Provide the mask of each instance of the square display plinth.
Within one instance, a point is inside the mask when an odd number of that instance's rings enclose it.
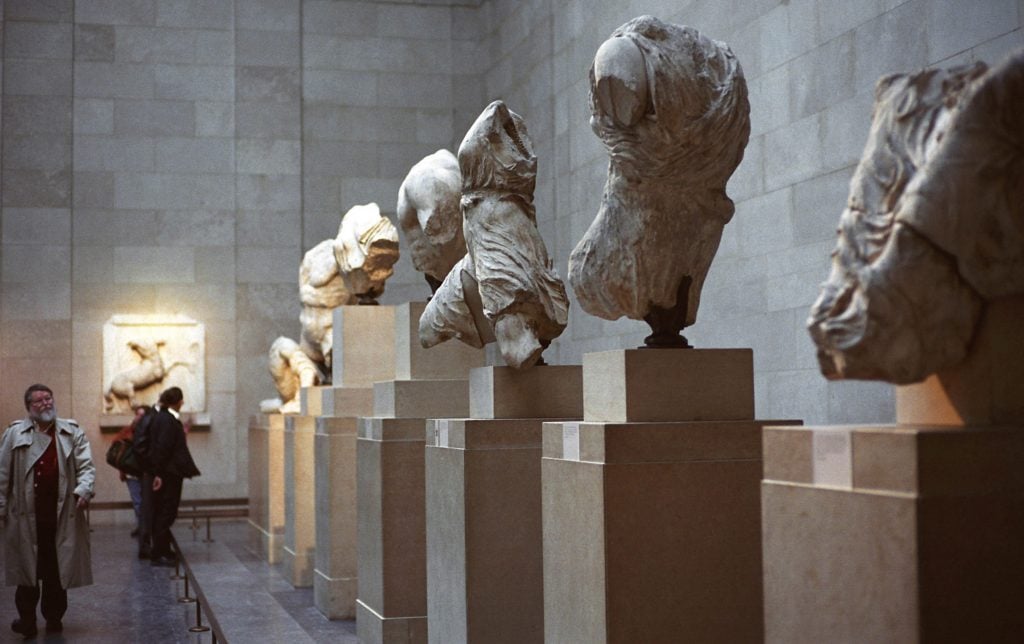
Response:
[[[762,489],[764,556],[765,638],[766,642],[827,641],[1011,641],[1024,632],[1024,614],[1019,607],[1024,585],[1024,427],[963,428],[912,426],[766,428],[764,435],[764,478]]]
[[[284,416],[280,414],[259,414],[251,418],[249,428],[249,508],[250,548],[262,559],[272,565],[280,562],[284,539],[285,524],[284,501],[285,488],[284,481]]]
[[[396,371],[394,332],[395,326],[395,306],[373,306],[345,305],[333,309],[333,321],[332,382],[335,387],[369,388],[377,381],[394,379]]]
[[[395,343],[396,369],[394,378],[398,380],[465,379],[470,369],[484,366],[486,362],[485,352],[458,341],[451,341],[427,349],[422,346],[419,337],[419,320],[426,307],[426,302],[409,302],[395,306]]]
[[[651,422],[737,420],[752,420],[754,416],[753,355],[751,349],[634,349],[587,353],[583,357],[584,407],[583,419],[589,422]]]
[[[543,476],[545,642],[606,642],[613,643],[686,641],[757,642],[762,638],[761,547],[759,486],[761,475],[761,432],[763,420],[659,423],[544,423]]]
[[[282,558],[284,576],[294,587],[308,587],[313,585],[313,571],[315,540],[314,501],[314,437],[316,418],[308,416],[289,415],[285,417],[284,442],[284,472],[285,486],[284,495],[285,525]]]
[[[405,418],[466,417],[469,412],[469,380],[392,380],[374,383],[374,416],[385,418]]]
[[[358,637],[363,644],[426,642],[427,628],[425,481],[424,468],[425,419],[365,418],[360,421],[359,437],[357,441],[358,515],[358,561],[359,595],[356,615]]]
[[[373,387],[331,387],[324,390],[322,396],[321,416],[355,417],[365,416],[373,413]]]
[[[580,365],[546,365],[521,371],[508,367],[483,367],[470,370],[470,417],[477,419],[508,418],[581,418],[583,411],[583,373]]]
[[[354,417],[321,417],[316,420],[315,447],[315,569],[314,604],[328,619],[350,619],[354,617],[357,581],[356,540],[357,497],[356,492],[356,442],[358,419]]]
[[[429,420],[425,458],[427,558],[427,611],[430,642],[461,642],[516,643],[543,642],[544,634],[540,461],[542,420],[532,419],[464,420]]]

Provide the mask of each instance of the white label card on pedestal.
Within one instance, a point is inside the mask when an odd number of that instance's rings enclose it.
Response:
[[[579,422],[568,422],[563,424],[562,428],[563,450],[563,460],[580,461],[580,447]]]
[[[818,485],[823,485],[852,488],[852,454],[851,441],[852,431],[847,429],[813,429],[812,439],[813,459],[813,484]]]
[[[438,447],[449,447],[449,420],[445,419],[435,420],[436,424],[437,439],[436,443]]]

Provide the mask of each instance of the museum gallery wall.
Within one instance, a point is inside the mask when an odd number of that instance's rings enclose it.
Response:
[[[36,380],[55,388],[61,413],[88,426],[95,448],[103,443],[99,428],[111,380],[104,357],[104,326],[116,316],[184,316],[202,328],[203,394],[210,430],[192,436],[203,477],[188,486],[194,496],[245,496],[246,420],[276,390],[267,372],[268,349],[279,335],[303,343],[298,269],[306,253],[339,234],[343,213],[373,202],[399,231],[400,256],[379,302],[389,304],[425,299],[432,291],[408,252],[414,236],[403,223],[398,194],[412,165],[443,148],[456,152],[465,133],[491,101],[499,98],[528,124],[531,151],[537,160],[531,205],[536,228],[558,279],[570,280],[569,258],[601,208],[609,156],[591,129],[588,69],[602,43],[614,29],[642,12],[688,26],[729,45],[742,66],[750,107],[749,141],[726,189],[736,208],[700,289],[700,311],[685,337],[699,347],[752,347],[758,418],[799,418],[812,423],[893,421],[893,390],[886,384],[825,380],[803,324],[827,274],[837,226],[869,130],[876,80],[884,74],[983,61],[994,65],[1022,43],[1020,2],[990,0],[966,10],[957,2],[737,3],[724,12],[719,2],[641,2],[496,2],[437,4],[321,2],[106,3],[3,1],[2,184],[0,384],[2,418],[15,419],[23,413],[17,393]],[[579,364],[585,352],[639,346],[651,330],[627,317],[613,322],[583,314],[574,286],[566,283],[568,317],[551,308],[560,329],[542,355],[549,364]],[[174,377],[185,377],[195,356],[188,342],[163,357]],[[124,495],[111,471],[98,482],[102,498]],[[498,363],[501,349],[495,344],[488,361]]]

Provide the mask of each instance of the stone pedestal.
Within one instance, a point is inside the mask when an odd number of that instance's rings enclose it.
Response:
[[[754,420],[752,352],[748,350],[647,349],[611,351],[583,356],[584,422],[545,423],[543,477],[545,641],[557,642],[659,642],[698,641],[758,642],[763,635],[760,525],[761,429],[768,421]]]
[[[284,416],[280,414],[261,414],[251,417],[248,436],[249,462],[249,509],[250,547],[257,556],[271,564],[277,564],[281,559],[285,530],[284,491]]]
[[[1016,641],[1024,631],[1024,614],[1019,605],[1024,592],[1024,391],[1024,335],[1018,330],[1024,314],[1024,296],[1014,296],[987,303],[966,360],[916,385],[896,387],[898,425],[861,427],[767,428],[764,436],[765,466],[763,486],[766,635],[767,642],[818,641]]]
[[[470,373],[470,417],[479,419],[502,418],[579,418],[582,411],[582,371],[579,365],[548,365],[517,372],[514,368],[492,366],[473,369]]]
[[[282,555],[283,573],[287,581],[296,587],[308,587],[313,585],[314,556],[316,532],[314,514],[314,437],[316,418],[308,416],[286,415],[285,419],[284,438],[284,489],[285,539]]]
[[[396,307],[395,341],[396,379],[374,383],[374,417],[362,419],[358,443],[359,541],[359,599],[357,603],[357,634],[363,644],[427,642],[426,538],[424,452],[426,419],[432,417],[466,417],[469,412],[468,370],[483,365],[484,353],[453,341],[427,350],[418,344],[418,320],[426,303],[410,303]]]
[[[418,418],[364,418],[361,422],[357,451],[358,467],[358,554],[359,597],[357,604],[357,633],[362,644],[384,642],[423,643],[427,638],[424,454],[425,420]]]
[[[541,513],[541,453],[543,421],[556,412],[564,419],[579,418],[582,413],[581,367],[542,366],[520,373],[506,367],[477,368],[470,372],[470,413],[486,417],[465,419],[436,419],[428,422],[425,460],[427,529],[427,609],[429,642],[542,642],[544,637],[543,539]]]
[[[352,305],[336,307],[333,312],[332,382],[335,387],[369,388],[376,382],[395,378],[394,330],[396,306],[364,306]]]
[[[419,320],[426,307],[426,302],[410,302],[395,306],[394,320],[395,328],[394,342],[396,366],[394,378],[401,380],[440,380],[456,378],[465,379],[468,369],[484,366],[486,362],[483,350],[474,348],[457,341],[448,342],[428,349],[423,348],[419,339]]]
[[[359,416],[373,407],[374,390],[372,386],[364,387],[347,387],[316,386],[300,388],[300,415],[317,417],[322,416]]]
[[[318,610],[330,619],[350,619],[355,617],[355,602],[357,594],[356,525],[356,440],[358,419],[352,416],[342,417],[321,417],[316,420],[315,449],[315,501],[316,507],[315,530],[316,555],[312,583],[314,587],[314,602]]]
[[[766,642],[825,641],[845,642],[1012,641],[1024,631],[1024,613],[1019,609],[1024,586],[1024,426],[958,428],[895,426],[800,428],[767,428],[764,436],[765,461],[763,505]]]
[[[429,641],[435,643],[450,642],[527,643],[544,641],[544,632],[540,457],[543,420],[538,419],[430,420],[425,458],[426,478],[428,619]]]

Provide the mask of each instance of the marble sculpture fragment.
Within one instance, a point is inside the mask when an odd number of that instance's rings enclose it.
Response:
[[[725,190],[727,181],[742,160],[750,129],[746,82],[740,64],[727,44],[709,39],[691,27],[669,24],[649,16],[640,16],[617,28],[597,51],[590,72],[590,124],[610,155],[607,179],[598,214],[569,258],[569,279],[584,311],[611,321],[623,316],[648,322],[654,332],[644,342],[649,346],[690,346],[678,332],[695,322],[703,284],[724,228],[735,209]]]
[[[460,207],[461,187],[461,176],[456,156],[447,150],[442,149],[424,158],[412,167],[400,187],[397,208],[399,226],[405,235],[406,243],[414,268],[423,273],[432,293],[436,291],[445,277],[466,252]]]
[[[305,253],[299,271],[300,320],[302,329],[298,347],[317,369],[317,382],[330,383],[333,341],[333,309],[339,306],[360,304],[373,305],[384,290],[386,281],[393,273],[393,266],[400,256],[397,230],[387,217],[382,216],[376,203],[353,206],[343,217],[336,237],[321,242]],[[271,349],[270,369],[284,405],[294,400],[297,390],[290,396],[281,383],[294,381],[293,375],[280,375],[274,371],[306,369],[301,356],[294,356],[288,338],[278,337]],[[274,357],[283,355],[284,347],[288,348],[289,359]],[[303,376],[303,387],[309,378]]]
[[[427,306],[420,320],[419,333],[423,347],[431,347],[454,337],[476,348],[495,340],[507,365],[524,369],[538,363],[543,350],[563,331],[567,323],[568,301],[563,283],[553,268],[537,226],[533,199],[537,162],[524,120],[497,100],[483,111],[460,144],[458,159],[462,177],[461,209],[467,253],[449,272]]]
[[[301,387],[309,387],[319,384],[321,380],[320,370],[293,339],[281,336],[272,343],[268,357],[269,369],[279,394],[278,398],[261,401],[260,407],[262,412],[298,413],[300,409],[300,400],[299,395]]]
[[[830,275],[810,313],[808,328],[817,346],[821,371],[829,378],[877,379],[899,384],[915,383],[943,368],[956,365],[965,358],[986,301],[1024,292],[1024,51],[1020,51],[990,70],[984,63],[882,77],[876,85],[872,124],[865,149],[851,183],[847,206],[841,215]]]

